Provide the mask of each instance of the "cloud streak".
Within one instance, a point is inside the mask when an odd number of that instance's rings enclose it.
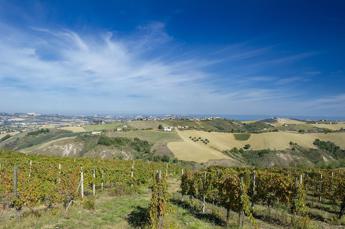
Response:
[[[147,113],[183,113],[258,114],[294,113],[290,111],[306,106],[305,102],[313,103],[312,108],[322,113],[328,106],[325,98],[317,98],[312,101],[299,101],[294,104],[295,98],[300,95],[300,91],[292,90],[289,86],[305,80],[304,75],[284,78],[266,70],[279,66],[290,66],[296,61],[310,57],[310,52],[276,57],[272,57],[272,47],[251,47],[245,44],[235,45],[207,53],[203,50],[191,50],[176,43],[173,38],[165,32],[165,25],[159,21],[148,25],[139,27],[133,33],[120,36],[108,31],[94,34],[77,32],[66,29],[52,29],[32,27],[26,29],[13,27],[5,24],[0,24],[1,35],[0,40],[0,105],[4,111],[28,111],[70,113],[81,113],[85,112],[104,113],[142,112]],[[335,107],[344,105],[344,100],[336,96],[333,103]]]

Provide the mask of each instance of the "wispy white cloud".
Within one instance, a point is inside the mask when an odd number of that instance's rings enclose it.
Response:
[[[188,49],[180,46],[165,31],[165,25],[159,21],[140,27],[131,34],[119,36],[117,32],[82,33],[66,29],[36,28],[17,28],[4,24],[0,24],[0,104],[3,111],[28,111],[33,110],[43,112],[134,112],[161,113],[220,113],[247,114],[253,112],[259,114],[274,114],[287,111],[295,106],[302,107],[303,101],[295,105],[291,102],[300,93],[289,89],[285,86],[303,79],[297,76],[279,80],[274,74],[263,74],[261,70],[278,64],[283,65],[309,57],[310,53],[305,53],[275,58],[269,57],[273,47],[252,48],[246,44],[240,44],[207,53]],[[320,99],[314,101],[318,109],[326,104]],[[337,99],[341,106],[345,101]]]

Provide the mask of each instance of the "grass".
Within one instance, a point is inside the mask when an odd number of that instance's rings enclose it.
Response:
[[[147,214],[150,198],[150,194],[147,189],[146,192],[140,195],[112,196],[106,194],[102,194],[95,201],[95,210],[89,210],[84,208],[82,203],[76,203],[65,213],[64,209],[58,208],[41,212],[38,214],[31,214],[25,217],[19,219],[13,218],[9,215],[4,218],[0,218],[1,225],[0,228],[9,229],[34,228],[71,228],[69,229],[78,228],[138,228],[148,220],[143,217]],[[170,212],[165,218],[165,223],[170,226],[167,228],[188,228],[192,229],[197,228],[203,228],[208,229],[221,227],[212,224],[212,223],[197,218],[187,210],[178,206],[171,205]]]
[[[147,208],[149,201],[149,195],[138,195],[130,196],[112,197],[106,194],[103,194],[95,200],[95,210],[89,210],[84,208],[82,203],[77,203],[70,208],[66,214],[63,209],[59,208],[42,212],[40,217],[33,215],[20,219],[20,220],[8,218],[0,225],[4,228],[79,228],[131,228],[130,224],[127,220],[127,217],[136,207]]]
[[[17,218],[15,211],[2,212],[0,216],[0,228],[8,229],[35,228],[68,228],[72,229],[77,228],[148,228],[148,211],[151,195],[149,188],[142,187],[136,194],[115,195],[106,191],[97,193],[97,197],[94,202],[94,207],[87,206],[85,201],[78,201],[69,208],[68,212],[59,207],[49,210],[43,210]],[[204,214],[200,212],[201,205],[201,201],[196,199],[190,200],[187,196],[181,202],[181,194],[176,193],[179,189],[179,181],[175,179],[168,179],[168,190],[172,195],[167,214],[164,218],[165,228],[209,229],[213,228],[217,229],[224,228],[224,223],[226,213],[224,208],[207,203],[206,210]],[[256,221],[259,228],[271,229],[276,228],[286,228],[290,225],[292,216],[285,207],[278,205],[269,212],[267,207],[256,203],[254,208]],[[333,223],[340,225],[344,223],[345,218],[336,222],[332,222],[333,215],[318,209],[310,209],[311,220],[309,222],[308,228],[332,228]],[[238,220],[238,213],[231,211],[229,228],[237,228]],[[244,228],[254,228],[246,216],[245,221]]]
[[[239,141],[245,141],[249,139],[251,135],[248,133],[237,133],[239,134],[234,134],[235,139]]]
[[[6,148],[15,150],[19,150],[27,148],[41,144],[54,140],[61,138],[70,137],[76,136],[76,133],[73,133],[69,131],[60,130],[54,129],[50,129],[49,132],[39,133],[34,135],[32,134],[22,133],[15,136],[14,136],[7,141],[0,144],[0,148]]]
[[[145,140],[150,142],[151,143],[164,142],[179,141],[180,139],[176,132],[167,132],[155,130],[130,130],[132,131],[112,132],[108,132],[106,136],[115,137],[138,138],[142,140]]]
[[[123,125],[127,125],[125,123],[118,121],[116,122],[114,122],[105,124],[101,125],[103,124],[97,125],[88,125],[84,126],[84,129],[88,132],[93,131],[110,130],[114,130],[114,129],[123,127]]]
[[[83,127],[77,126],[69,126],[65,127],[62,127],[58,129],[69,131],[73,131],[71,132],[78,133],[85,132],[85,129]]]
[[[127,122],[130,127],[137,129],[158,129],[159,124],[162,124],[162,122],[150,120],[140,121],[142,120],[135,120],[137,121],[133,121]]]

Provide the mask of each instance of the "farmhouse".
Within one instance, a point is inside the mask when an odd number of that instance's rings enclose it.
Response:
[[[91,134],[94,135],[100,135],[101,133],[101,131],[92,131]]]
[[[164,129],[163,130],[167,132],[171,132],[173,129],[173,127],[164,127]]]

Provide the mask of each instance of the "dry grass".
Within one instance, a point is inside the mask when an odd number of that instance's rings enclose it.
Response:
[[[76,137],[63,137],[65,138],[61,138],[57,139],[42,143],[42,144],[31,146],[33,147],[26,148],[21,151],[24,152],[34,152],[44,150],[48,152],[49,152],[49,148],[54,146],[55,145],[60,145],[61,147],[65,145],[66,144],[70,143],[70,141],[76,139]]]
[[[177,131],[178,135],[183,139],[183,142],[172,142],[168,143],[168,147],[174,154],[178,159],[188,161],[203,162],[207,162],[208,160],[227,159],[231,159],[225,155],[221,152],[219,150],[210,148],[209,146],[199,142],[195,142],[188,138],[192,135],[187,134],[190,133],[196,133],[198,132],[203,133],[207,133],[209,132],[197,131]]]
[[[323,124],[319,123],[321,124],[310,124],[313,126],[320,128],[324,128],[332,130],[341,130],[339,129],[344,128],[345,130],[345,123],[328,124]]]
[[[128,124],[130,127],[140,129],[149,129],[149,128],[153,129],[157,129],[159,124],[161,124],[160,122],[156,121],[146,120],[142,121],[138,120],[139,121],[129,121]]]
[[[297,120],[290,119],[284,118],[278,118],[276,122],[275,123],[271,123],[275,126],[281,126],[287,124],[287,125],[296,124],[294,125],[302,124],[306,124],[306,122]]]
[[[223,155],[221,151],[230,149],[235,147],[240,148],[247,144],[250,144],[252,149],[258,150],[263,149],[273,149],[280,150],[290,148],[290,142],[293,142],[307,148],[316,148],[313,144],[314,140],[318,138],[322,140],[331,141],[343,148],[345,148],[345,133],[330,133],[326,134],[320,133],[302,134],[290,132],[272,132],[256,134],[251,134],[250,139],[240,141],[235,139],[234,134],[230,133],[208,132],[192,130],[188,130],[184,131],[178,131],[179,136],[183,139],[183,142],[172,142],[168,144],[169,149],[171,150],[178,159],[190,161],[203,162],[214,159],[229,159]],[[192,141],[189,136],[195,137],[207,138],[210,142],[206,145],[202,143]]]
[[[72,131],[74,133],[78,133],[87,131],[82,127],[74,126],[70,126],[66,127],[59,128],[59,129],[68,131]]]
[[[7,133],[5,134],[0,134],[0,139],[7,135]]]
[[[222,153],[216,150],[210,148],[206,146],[199,145],[198,143],[182,142],[170,142],[172,143],[168,143],[168,147],[174,154],[178,159],[188,161],[193,161],[201,163],[203,162],[207,162],[208,160],[217,159],[230,159]]]

